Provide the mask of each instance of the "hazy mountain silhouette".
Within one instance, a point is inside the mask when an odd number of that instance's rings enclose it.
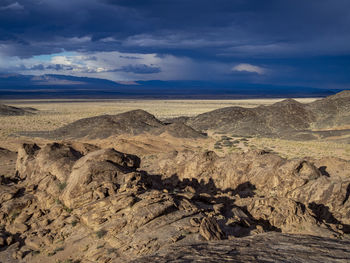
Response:
[[[147,81],[125,82],[116,82],[104,79],[58,75],[46,75],[38,76],[14,74],[0,74],[0,98],[6,99],[21,98],[123,98],[208,98],[238,98],[276,98],[283,97],[287,98],[294,97],[323,97],[335,94],[335,93],[341,90],[333,89],[320,89],[311,87],[293,86],[281,86],[262,84],[235,83],[222,81],[164,81],[155,80]]]

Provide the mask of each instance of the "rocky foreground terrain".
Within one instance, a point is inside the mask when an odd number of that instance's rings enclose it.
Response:
[[[349,240],[350,226],[350,163],[342,160],[285,160],[276,155],[259,151],[233,154],[225,157],[218,157],[214,152],[205,152],[200,155],[188,154],[180,163],[177,159],[158,169],[164,174],[153,174],[139,169],[141,160],[136,156],[119,152],[113,149],[100,149],[93,145],[76,143],[51,143],[41,147],[34,144],[26,144],[19,149],[15,175],[1,177],[0,244],[2,248],[0,258],[1,262],[15,262],[20,259],[29,262],[54,262],[58,260],[73,262],[124,262],[129,261],[144,262],[153,258],[163,262],[171,261],[186,262],[190,260],[215,261],[249,261],[284,260],[292,262],[301,262],[307,258],[315,262],[323,257],[329,262],[347,262],[350,258]]]
[[[265,150],[251,150],[228,153],[220,156],[215,152],[187,143],[194,141],[206,142],[211,140],[201,131],[209,131],[209,128],[194,129],[202,116],[161,121],[146,112],[139,110],[116,115],[108,115],[80,120],[51,132],[33,133],[29,135],[45,137],[45,141],[34,143],[23,143],[17,153],[0,148],[0,262],[223,262],[350,262],[350,162],[333,157],[319,159],[305,158],[286,159]],[[317,127],[322,115],[330,126],[347,124],[347,92],[305,106],[289,100],[261,109],[266,113],[284,109],[275,128],[275,135],[281,128],[291,131],[291,117],[296,131]],[[214,123],[219,127],[234,127],[231,113]],[[326,105],[336,105],[329,111],[321,111]],[[267,124],[267,118],[260,118],[262,127]],[[296,115],[291,109],[299,108]],[[221,112],[231,112],[231,107]]]

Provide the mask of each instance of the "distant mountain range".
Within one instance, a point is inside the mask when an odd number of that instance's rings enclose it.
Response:
[[[336,93],[342,91],[338,89],[322,89],[310,87],[292,86],[283,86],[259,84],[236,83],[221,81],[161,81],[157,80],[147,81],[123,82],[116,82],[104,79],[82,77],[78,77],[63,75],[45,75],[39,76],[15,74],[0,74],[0,99],[24,99],[47,98],[77,99],[90,98],[102,99],[111,98],[141,98],[152,99],[150,98],[177,99],[195,98],[202,99],[233,99],[256,98],[271,98],[312,97],[325,97]]]

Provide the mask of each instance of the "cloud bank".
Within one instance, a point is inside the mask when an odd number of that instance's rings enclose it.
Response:
[[[266,70],[264,68],[257,66],[252,65],[250,64],[242,63],[237,65],[232,68],[233,71],[244,72],[256,73],[260,75],[262,75],[266,73]]]
[[[350,0],[287,0],[283,1],[275,0],[268,1],[254,0],[220,0],[214,4],[212,0],[151,0],[147,1],[139,0],[1,0],[0,5],[0,72],[24,72],[35,74],[58,73],[73,75],[104,77],[115,80],[162,79],[209,79],[259,83],[313,85],[311,86],[344,85],[350,84],[350,21],[348,13],[350,9]]]
[[[13,2],[15,3],[11,3],[11,4],[0,7],[0,11],[4,11],[8,10],[13,11],[19,11],[24,9],[24,7],[20,4],[17,2]]]

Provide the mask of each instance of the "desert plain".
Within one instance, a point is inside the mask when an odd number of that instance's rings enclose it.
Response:
[[[350,92],[344,91],[326,98],[231,100],[16,100],[2,101],[0,121],[0,202],[0,262],[240,262],[348,262],[350,258]]]
[[[28,142],[33,139],[21,136],[15,133],[26,131],[40,131],[44,130],[48,131],[53,130],[77,120],[90,117],[108,114],[112,115],[138,109],[144,110],[152,114],[159,119],[175,118],[180,116],[193,117],[200,114],[221,108],[235,106],[247,108],[252,108],[260,106],[266,106],[283,100],[284,99],[251,99],[229,100],[138,100],[127,99],[125,100],[105,99],[87,99],[65,100],[59,99],[43,100],[3,100],[2,103],[16,107],[25,107],[37,109],[37,113],[32,115],[12,116],[0,116],[0,147],[7,148],[16,151],[19,146],[22,142]],[[243,150],[256,147],[261,149],[268,148],[276,151],[283,156],[287,158],[310,156],[315,157],[334,156],[349,160],[350,158],[350,145],[341,143],[331,140],[303,141],[289,140],[276,138],[274,139],[255,136],[247,139],[249,141],[245,145],[241,143],[240,147]],[[233,147],[227,147],[219,151],[212,145],[205,143],[201,146],[204,150],[209,148],[218,152],[218,154],[240,149]],[[311,103],[319,98],[296,98],[295,100],[302,103]],[[215,132],[211,132],[211,138],[216,141],[220,140],[222,135],[231,135],[226,133],[215,134]],[[347,128],[346,127],[332,127],[332,129]],[[42,138],[36,138],[35,141],[42,140]]]

